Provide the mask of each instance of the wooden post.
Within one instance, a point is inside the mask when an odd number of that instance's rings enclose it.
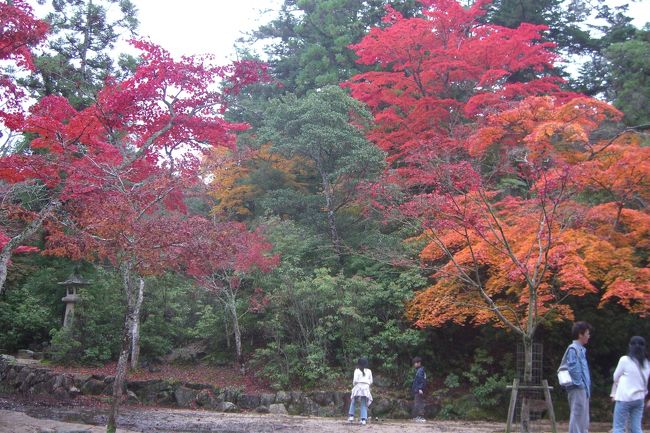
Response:
[[[552,403],[550,391],[553,388],[548,385],[548,382],[545,378],[542,382],[544,389],[545,399],[547,407],[548,414],[551,424],[551,429],[552,433],[557,433],[557,429],[556,422],[553,405]]]
[[[507,422],[506,429],[505,433],[511,433],[512,423],[514,419],[515,408],[516,404],[519,385],[519,379],[515,378],[513,381],[511,396],[509,405]]]

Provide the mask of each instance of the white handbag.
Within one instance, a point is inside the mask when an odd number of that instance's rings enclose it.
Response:
[[[559,369],[558,367],[557,376],[559,385],[563,387],[569,386],[573,384],[573,381],[567,367],[566,362],[566,357],[569,350],[571,347],[570,345],[566,350],[564,354]]]
[[[569,372],[566,368],[567,367],[560,367],[560,369],[558,369],[557,376],[559,384],[559,385],[564,387],[570,385],[574,382],[573,381]]]

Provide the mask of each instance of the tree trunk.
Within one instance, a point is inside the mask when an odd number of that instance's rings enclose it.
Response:
[[[7,276],[9,262],[12,256],[12,251],[33,235],[41,228],[44,220],[50,216],[52,212],[58,208],[62,203],[58,200],[52,200],[40,211],[34,220],[19,234],[10,239],[4,246],[0,252],[0,294],[3,294],[6,289],[5,284]]]
[[[228,301],[228,308],[230,312],[232,321],[234,339],[235,343],[236,357],[238,365],[241,367],[242,363],[241,335],[237,312],[235,299],[231,297]]]
[[[131,340],[132,336],[133,325],[136,321],[135,312],[138,296],[135,292],[131,276],[131,267],[128,262],[120,267],[122,278],[123,288],[125,292],[127,303],[127,308],[124,321],[122,339],[120,353],[113,383],[113,389],[111,405],[107,426],[107,433],[115,433],[117,426],[116,422],[121,398],[127,371],[128,362],[132,344]]]
[[[525,335],[523,339],[524,351],[524,358],[523,385],[533,385],[533,339]],[[520,433],[530,433],[530,428],[531,414],[530,397],[524,389],[522,396],[520,415]]]
[[[133,318],[130,331],[131,337],[131,354],[130,358],[131,364],[131,369],[135,369],[138,367],[140,347],[140,336],[139,332],[140,326],[140,313],[143,300],[144,288],[144,279],[140,277],[139,282],[138,292],[133,309]]]
[[[340,261],[342,258],[341,244],[336,224],[334,205],[334,200],[332,188],[326,173],[322,169],[320,162],[317,161],[317,168],[321,177],[322,185],[326,203],[327,220],[329,226],[331,239],[336,253]]]
[[[115,433],[117,426],[116,421],[124,383],[126,375],[129,354],[129,350],[131,345],[131,329],[133,318],[133,311],[129,305],[126,312],[120,353],[114,379],[112,396],[111,409],[109,415],[106,433]]]

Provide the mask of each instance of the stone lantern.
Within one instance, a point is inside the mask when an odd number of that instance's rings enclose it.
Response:
[[[75,303],[79,300],[77,293],[77,288],[88,286],[89,282],[74,272],[68,277],[66,281],[60,282],[58,284],[66,288],[66,296],[62,298],[62,300],[66,306],[63,324],[64,327],[69,327],[71,324],[73,319]]]

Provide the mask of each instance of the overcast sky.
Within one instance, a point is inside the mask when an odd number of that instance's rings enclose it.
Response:
[[[234,44],[243,32],[258,28],[262,24],[266,23],[274,17],[283,0],[132,0],[139,11],[138,17],[140,21],[139,33],[171,52],[174,56],[198,54],[214,54],[219,64],[234,59]],[[650,20],[650,0],[625,1],[621,0],[608,0],[611,5],[629,4],[630,16],[635,18],[634,24],[640,27]],[[36,7],[37,15],[44,9]],[[34,6],[37,1],[29,0]]]
[[[214,54],[221,63],[227,59],[232,60],[234,54],[233,45],[243,32],[255,29],[271,20],[283,1],[279,0],[132,0],[139,11],[140,26],[139,31],[142,36],[148,36],[155,42],[175,55],[200,54]]]
[[[174,54],[187,54],[212,53],[223,59],[233,54],[233,44],[243,31],[254,29],[272,19],[283,0],[185,0],[181,1],[169,0],[132,0],[139,10],[140,32],[143,36],[147,35]],[[642,26],[650,19],[650,0],[633,1],[609,0],[609,4],[616,5],[628,3],[630,14],[635,20],[635,25]]]

